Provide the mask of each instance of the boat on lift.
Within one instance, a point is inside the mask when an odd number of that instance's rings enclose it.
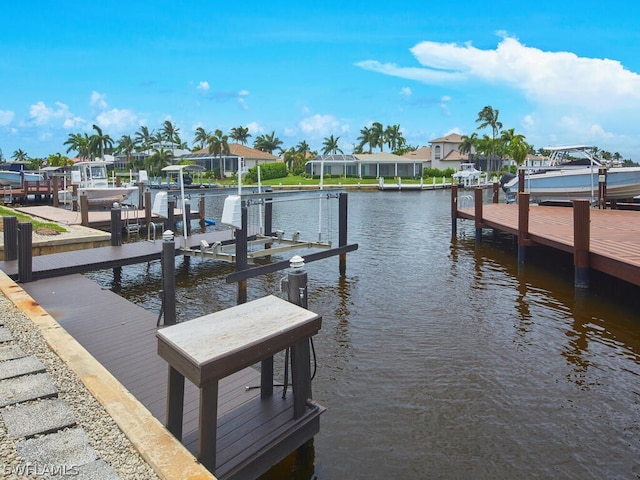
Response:
[[[33,182],[43,181],[44,177],[41,173],[28,171],[25,164],[21,162],[12,162],[6,164],[0,165],[0,186],[4,186],[21,188],[24,181]]]
[[[86,195],[90,204],[102,203],[106,204],[113,203],[122,203],[127,201],[133,192],[137,191],[138,187],[134,185],[129,185],[117,186],[109,182],[108,173],[108,167],[113,165],[114,162],[107,160],[80,161],[73,166],[71,172],[71,183],[78,186],[78,195]],[[66,202],[70,196],[71,191],[60,192]]]
[[[530,201],[537,203],[569,201],[576,199],[586,199],[593,203],[597,202],[600,169],[606,168],[606,199],[624,200],[640,195],[640,167],[609,166],[594,155],[596,147],[585,145],[546,147],[550,152],[548,165],[537,169],[525,168],[524,191],[530,193]],[[518,176],[503,176],[501,184],[508,203],[515,201],[518,192],[519,182]]]
[[[479,183],[480,179],[486,175],[481,170],[477,170],[474,163],[461,163],[460,169],[453,174],[452,177],[454,181],[463,186],[468,187]]]

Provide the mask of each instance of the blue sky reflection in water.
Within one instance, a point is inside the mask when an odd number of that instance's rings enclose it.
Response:
[[[309,308],[323,315],[323,327],[315,342],[319,365],[313,397],[328,408],[321,420],[321,432],[315,439],[315,474],[319,480],[353,478],[636,478],[640,472],[640,322],[637,317],[637,289],[619,285],[597,275],[593,277],[594,290],[582,296],[573,292],[571,260],[543,249],[531,253],[529,264],[518,270],[515,250],[508,240],[486,233],[483,244],[476,247],[472,223],[461,222],[457,238],[451,241],[448,191],[428,192],[349,192],[349,241],[359,243],[359,250],[347,257],[347,275],[340,279],[337,258],[309,264]],[[179,317],[189,318],[235,305],[237,287],[223,282],[232,267],[192,258],[188,267],[177,259]],[[159,263],[122,269],[120,293],[139,304],[158,311]],[[274,226],[317,237],[317,202],[284,202],[274,206]],[[248,299],[279,292],[280,273],[249,281]],[[113,282],[111,271],[92,275],[109,287]],[[324,215],[337,222],[337,213]]]

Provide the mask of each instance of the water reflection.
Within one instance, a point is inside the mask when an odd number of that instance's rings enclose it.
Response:
[[[593,289],[582,297],[575,294],[571,259],[542,248],[528,251],[526,268],[519,268],[512,239],[486,234],[481,245],[476,245],[473,225],[467,221],[452,240],[448,191],[413,194],[386,192],[353,192],[349,194],[349,241],[360,244],[359,250],[348,256],[346,276],[339,276],[337,258],[309,264],[309,308],[323,315],[323,326],[315,341],[319,370],[313,386],[314,397],[328,409],[321,419],[321,433],[315,438],[313,473],[320,480],[351,478],[513,478],[523,476],[539,478],[634,478],[640,475],[640,322],[637,315],[640,300],[637,287],[629,289],[604,277],[592,276]],[[177,263],[178,318],[192,318],[236,304],[237,286],[224,283],[233,266],[193,258],[189,263]],[[159,262],[135,267],[123,267],[118,279],[110,272],[102,272],[97,280],[139,304],[158,311]],[[288,232],[299,226],[312,234],[317,229],[317,209],[302,215],[289,204],[279,204],[273,216]],[[279,295],[280,272],[248,281],[249,300],[270,293]]]

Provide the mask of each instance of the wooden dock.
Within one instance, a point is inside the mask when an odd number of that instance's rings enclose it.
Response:
[[[452,218],[473,219],[477,233],[486,227],[517,236],[519,248],[529,248],[537,245],[551,247],[574,255],[574,265],[579,268],[588,268],[596,270],[636,285],[640,285],[640,212],[627,210],[589,208],[588,204],[579,203],[583,212],[577,215],[575,203],[574,208],[568,207],[529,205],[527,201],[516,204],[504,204],[496,203],[482,204],[482,192],[476,191],[474,208],[457,209],[456,189],[452,189]]]
[[[26,292],[48,312],[161,422],[165,422],[167,394],[168,365],[157,353],[158,345],[156,334],[157,313],[144,310],[80,275],[70,275],[61,279],[46,279],[22,285]],[[311,404],[305,415],[297,420],[293,418],[293,396],[290,392],[285,399],[281,399],[281,389],[275,387],[274,395],[266,399],[260,399],[260,390],[245,387],[260,385],[260,374],[251,366],[220,381],[218,406],[217,465],[215,473],[218,478],[256,478],[280,460],[312,438],[319,430],[319,416],[325,410],[317,404]],[[197,447],[199,408],[199,390],[188,381],[185,386],[184,416],[182,441],[194,455]]]

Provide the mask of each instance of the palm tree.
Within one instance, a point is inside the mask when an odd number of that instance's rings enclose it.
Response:
[[[119,154],[124,154],[126,158],[127,163],[133,168],[134,166],[132,160],[131,154],[135,149],[135,144],[133,140],[130,135],[123,135],[117,143],[115,151]]]
[[[383,152],[385,141],[384,129],[382,123],[378,122],[373,122],[371,129],[372,138],[374,147],[380,147],[380,151]]]
[[[275,130],[271,134],[258,136],[254,142],[254,148],[261,151],[267,152],[272,154],[274,150],[278,149],[283,142],[279,138],[275,136]]]
[[[246,145],[249,137],[251,137],[248,127],[239,126],[232,128],[229,134],[229,138],[241,144]]]
[[[160,146],[155,148],[153,153],[149,157],[147,161],[147,165],[151,167],[151,169],[159,172],[165,167],[171,164],[173,158],[173,154],[171,151]]]
[[[29,158],[25,151],[20,150],[22,149],[17,149],[19,150],[14,151],[12,157],[16,162],[27,162]]]
[[[331,136],[324,139],[323,144],[323,149],[322,151],[323,155],[334,154],[338,153],[342,154],[343,152],[338,145],[339,137],[334,138],[333,133]]]
[[[475,122],[481,124],[476,128],[479,130],[489,126],[492,130],[492,144],[490,152],[489,163],[492,167],[488,170],[496,170],[492,164],[494,160],[495,148],[495,143],[499,132],[502,128],[502,123],[498,121],[499,114],[499,110],[495,109],[488,105],[487,105],[478,113],[478,117]]]
[[[103,161],[105,152],[109,152],[113,146],[113,139],[107,134],[103,134],[102,129],[95,124],[91,127],[97,132],[89,137],[90,150],[90,154],[95,157],[98,153]]]
[[[224,173],[224,169],[222,163],[222,156],[230,153],[228,142],[228,136],[223,134],[221,130],[217,129],[208,139],[209,149],[209,153],[214,155],[219,155],[219,159],[218,166],[220,173],[220,177],[222,177]]]
[[[206,131],[203,127],[197,127],[195,131],[194,140],[193,145],[199,145],[201,149],[204,149],[208,142],[208,140],[212,133]]]
[[[467,154],[469,159],[469,154],[472,154],[474,149],[475,151],[478,140],[477,132],[476,134],[475,132],[470,135],[472,136],[462,135],[461,138],[461,142],[459,148],[459,152],[462,154]]]
[[[306,141],[302,140],[304,141],[299,142],[297,146],[296,147],[296,152],[301,154],[305,156],[310,150],[310,148]]]
[[[405,139],[404,139],[400,130],[400,125],[390,125],[392,126],[387,126],[384,132],[384,137],[387,144],[391,151],[393,152],[399,148],[405,143]]]
[[[516,162],[518,166],[522,165],[528,154],[530,149],[530,145],[525,141],[523,135],[515,135],[508,145],[508,152],[510,155]]]
[[[359,146],[361,152],[364,146],[365,145],[369,144],[369,149],[368,153],[371,154],[373,149],[375,140],[372,129],[368,128],[369,127],[365,127],[360,130],[361,135],[357,139],[360,141]],[[355,153],[355,148],[354,151]]]
[[[66,151],[67,154],[71,151],[76,151],[78,157],[82,159],[88,159],[90,155],[90,137],[86,134],[77,133],[75,134],[69,134],[68,139],[64,143],[64,145],[69,145]]]
[[[139,131],[135,133],[134,142],[141,147],[139,148],[147,153],[151,147],[152,139],[152,134],[149,130],[147,126],[141,126]]]
[[[165,120],[163,127],[161,131],[163,136],[165,140],[171,144],[172,153],[174,152],[175,138],[178,133],[179,133],[179,129],[175,125],[175,124],[168,120]]]

